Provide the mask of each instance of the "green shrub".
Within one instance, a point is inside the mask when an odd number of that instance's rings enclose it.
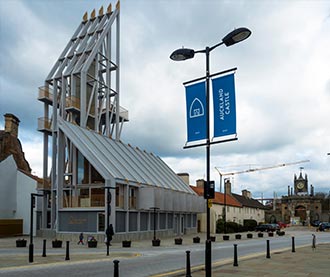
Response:
[[[257,225],[257,221],[252,219],[245,219],[243,223],[246,230],[247,231],[254,231]]]
[[[244,227],[241,225],[235,222],[227,221],[226,224],[226,233],[235,233],[244,231]],[[216,229],[216,233],[224,233],[224,221],[223,219],[219,219],[217,222]]]

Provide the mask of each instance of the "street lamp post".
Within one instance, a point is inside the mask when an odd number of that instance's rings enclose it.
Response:
[[[181,61],[193,58],[195,53],[205,53],[206,57],[206,180],[206,185],[209,190],[210,184],[210,129],[209,124],[210,120],[209,115],[209,96],[210,92],[209,81],[210,77],[209,66],[209,58],[210,52],[224,43],[227,47],[233,45],[246,39],[251,35],[251,31],[246,28],[238,28],[228,34],[218,43],[211,47],[207,47],[204,49],[196,51],[192,49],[183,48],[175,50],[170,56],[170,59],[177,61]],[[211,276],[211,252],[210,229],[210,209],[208,203],[208,199],[206,199],[206,208],[207,214],[206,227],[207,235],[205,251],[205,266],[206,276]]]
[[[150,207],[150,209],[153,209],[153,232],[154,230],[153,237],[153,241],[156,241],[156,210],[160,208],[157,207]]]
[[[34,260],[33,254],[34,254],[33,234],[33,210],[35,203],[35,197],[41,197],[44,195],[33,193],[31,193],[30,211],[30,236],[29,253],[29,261],[31,264]]]

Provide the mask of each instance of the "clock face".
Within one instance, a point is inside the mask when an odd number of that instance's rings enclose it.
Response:
[[[299,189],[303,189],[304,187],[304,183],[303,182],[299,182],[298,184],[297,182],[297,188]]]

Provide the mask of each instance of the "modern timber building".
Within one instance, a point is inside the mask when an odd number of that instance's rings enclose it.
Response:
[[[126,238],[137,239],[151,237],[155,220],[157,231],[160,236],[167,236],[197,231],[197,213],[204,210],[204,201],[177,175],[157,156],[124,143],[120,139],[123,124],[128,121],[128,111],[120,106],[120,7],[118,2],[114,10],[109,6],[105,13],[102,6],[97,16],[94,9],[89,19],[87,13],[47,77],[43,86],[39,88],[39,98],[44,106],[44,117],[39,119],[38,130],[43,132],[44,150],[43,177],[45,181],[43,192],[42,224],[43,230],[50,230],[58,234],[65,233],[75,234],[81,232],[103,235],[107,225],[113,224],[116,234],[115,239]],[[51,164],[48,163],[49,149],[51,149]],[[156,209],[155,218],[153,213]]]

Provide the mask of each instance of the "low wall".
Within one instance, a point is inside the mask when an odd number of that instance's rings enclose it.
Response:
[[[136,232],[122,233],[118,233],[113,236],[113,242],[120,242],[124,240],[138,241],[143,240],[153,239],[154,233],[153,231],[145,231],[143,232]],[[62,232],[60,233],[56,233],[51,230],[39,230],[38,235],[39,236],[47,238],[56,238],[60,240],[66,241],[77,242],[79,241],[79,232],[71,233],[66,233]],[[177,237],[173,230],[156,230],[156,237],[159,238]],[[101,242],[105,242],[105,234],[95,233],[89,233],[84,233],[84,240],[87,240],[88,236],[93,236],[97,241]],[[193,234],[197,233],[197,228],[185,228],[185,234]]]

